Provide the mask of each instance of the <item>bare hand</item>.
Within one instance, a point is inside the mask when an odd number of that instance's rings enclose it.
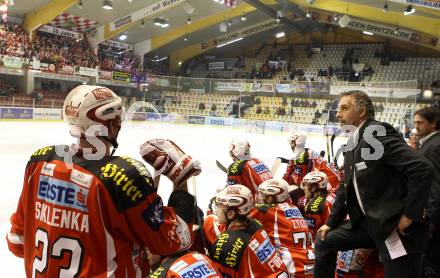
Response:
[[[404,231],[404,230],[412,224],[413,220],[410,219],[404,215],[401,216],[403,217],[401,217],[397,227],[398,232],[402,235],[406,235]]]
[[[329,232],[332,228],[326,225],[324,225],[320,227],[317,232],[317,236],[320,237],[321,241],[324,241],[326,237],[327,232]]]

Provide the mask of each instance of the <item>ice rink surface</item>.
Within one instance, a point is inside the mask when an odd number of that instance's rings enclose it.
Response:
[[[115,155],[123,155],[142,160],[139,154],[139,146],[147,140],[158,138],[171,139],[187,153],[201,162],[202,172],[196,179],[196,190],[199,206],[205,211],[211,197],[215,195],[216,189],[222,188],[226,181],[226,174],[217,168],[215,161],[218,160],[228,167],[232,161],[229,155],[229,144],[233,138],[245,138],[250,142],[252,157],[262,159],[270,169],[277,156],[289,158],[293,155],[287,141],[288,133],[271,133],[261,134],[247,133],[242,129],[234,129],[227,127],[221,127],[198,125],[186,125],[144,122],[140,123],[124,123],[119,138],[119,147]],[[10,216],[15,211],[22,188],[24,169],[31,154],[41,147],[60,144],[70,144],[76,141],[69,135],[67,125],[62,122],[40,122],[22,121],[16,122],[0,121],[0,174],[1,178],[0,211],[0,277],[25,277],[23,260],[15,257],[8,249],[5,237],[10,228]],[[326,141],[324,136],[316,135],[310,135],[306,146],[316,151],[326,150]],[[166,177],[162,177],[159,192],[166,203],[171,190],[171,184]],[[284,172],[286,166],[282,164],[278,171],[276,176],[281,176]]]

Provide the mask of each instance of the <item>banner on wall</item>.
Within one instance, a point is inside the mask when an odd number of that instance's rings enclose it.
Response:
[[[99,71],[99,78],[102,79],[108,80],[112,80],[112,72],[110,71]]]
[[[295,93],[296,91],[296,85],[294,84],[276,84],[276,91],[282,93]]]
[[[238,91],[240,92],[245,91],[245,83],[239,82],[230,82],[218,81],[214,81],[214,90],[221,91]]]
[[[420,33],[407,30],[403,29],[396,29],[395,26],[390,26],[373,22],[362,20],[355,18],[351,18],[350,22],[348,23],[347,27],[361,31],[368,31],[376,34],[407,41],[414,42],[419,42],[422,36]]]
[[[225,67],[225,63],[223,62],[210,62],[208,65],[209,70],[223,70]]]
[[[131,74],[127,72],[117,71],[113,71],[112,74],[112,79],[114,80],[127,82],[131,82]]]
[[[33,111],[33,119],[42,120],[58,120],[62,119],[62,116],[61,109],[54,109],[38,108],[34,108]]]
[[[133,50],[133,45],[117,41],[111,40],[106,40],[100,43],[101,44],[107,46],[108,46],[121,49]]]
[[[205,122],[205,117],[201,116],[195,116],[189,115],[188,118],[188,123],[191,124],[204,124]]]
[[[7,55],[4,55],[2,60],[3,60],[4,67],[16,69],[22,69],[23,63],[24,63],[24,59],[20,57],[11,56]]]
[[[74,67],[69,65],[65,65],[59,69],[58,72],[62,74],[66,74],[73,75],[74,73]]]
[[[51,63],[40,63],[40,70],[45,72],[49,72],[53,73],[56,72],[56,68],[55,64]]]
[[[29,108],[2,108],[0,111],[0,118],[5,119],[32,119],[33,115],[33,109]]]
[[[168,9],[174,7],[183,3],[188,0],[161,0],[144,8],[138,10],[130,14],[123,17],[117,19],[109,23],[109,27],[110,31],[115,31],[115,30],[128,25],[144,18],[149,17],[155,14],[159,14]]]
[[[330,85],[330,95],[338,95],[344,92],[354,90],[358,90],[363,91],[371,97],[392,98],[405,98],[417,96],[420,92],[420,89],[413,89],[393,88],[375,87],[353,86],[342,86]]]
[[[82,39],[82,37],[83,37],[81,33],[73,31],[63,29],[48,25],[43,25],[37,30],[47,33],[49,33],[61,36],[68,37],[74,39]]]
[[[76,66],[75,69],[75,75],[79,75],[92,77],[96,77],[98,73],[97,69],[93,68],[89,68]]]
[[[131,76],[131,82],[136,83],[145,83],[146,81],[146,75],[144,74],[140,74],[132,73]]]
[[[440,1],[438,0],[390,0],[390,1],[398,3],[412,5],[428,8],[439,10],[440,10]]]
[[[255,82],[253,83],[246,83],[245,86],[245,91],[248,92],[272,92],[274,91],[274,87],[273,83],[265,83],[259,82]]]

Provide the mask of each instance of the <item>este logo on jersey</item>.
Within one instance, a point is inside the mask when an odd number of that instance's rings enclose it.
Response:
[[[40,200],[35,202],[35,218],[41,222],[54,227],[74,230],[82,232],[89,232],[89,222],[87,213],[88,209],[86,205],[88,193],[88,189],[80,186],[73,183],[60,180],[50,177],[40,175],[38,187],[37,198]]]
[[[50,203],[64,207],[72,208],[80,210],[86,212],[88,211],[86,204],[87,197],[88,193],[88,189],[77,185],[73,183],[68,182],[45,176],[40,176],[38,191],[37,197],[40,199]]]
[[[268,237],[258,248],[254,251],[260,262],[264,264],[273,254],[275,252],[275,248],[271,243]]]
[[[192,264],[178,273],[180,277],[185,278],[199,278],[210,277],[215,274],[216,274],[216,271],[204,261],[199,261],[199,262]]]

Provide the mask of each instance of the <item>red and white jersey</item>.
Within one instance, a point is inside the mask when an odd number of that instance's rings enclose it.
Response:
[[[201,254],[197,252],[191,252],[180,256],[176,258],[172,256],[168,257],[162,261],[161,265],[153,272],[147,277],[151,278],[218,278],[222,278],[221,274],[214,265],[212,261],[208,257]]]
[[[268,235],[280,254],[290,276],[291,277],[313,277],[314,260],[313,245],[312,238],[306,223],[299,209],[293,205],[286,202],[271,206],[269,205],[257,205],[251,212],[250,217],[261,222]]]
[[[299,152],[295,159],[290,160],[283,178],[289,185],[296,185],[300,186],[301,183],[304,176],[315,168],[316,159],[319,157],[319,154],[309,149],[305,148],[305,149]]]
[[[145,246],[154,254],[171,254],[188,247],[191,243],[191,235],[186,223],[176,215],[174,209],[162,206],[162,200],[154,190],[152,178],[142,163],[128,157],[109,156],[99,160],[86,160],[73,157],[73,163],[69,164],[64,163],[63,158],[57,155],[57,150],[64,150],[68,146],[51,146],[36,151],[32,156],[26,168],[23,187],[17,209],[11,218],[12,227],[7,236],[8,247],[16,256],[23,257],[27,277],[144,277],[148,273]]]
[[[308,227],[313,237],[314,242],[316,238],[317,231],[320,227],[326,223],[331,211],[331,208],[334,201],[335,196],[332,192],[327,195],[323,194],[315,197],[309,200],[304,208],[304,217]]]
[[[251,158],[250,160],[237,160],[229,166],[228,171],[227,185],[240,184],[246,186],[252,193],[254,197],[260,184],[265,181],[273,178],[268,167],[261,161],[255,158]]]
[[[323,158],[322,157],[318,157],[315,161],[315,169],[319,171],[323,172],[327,175],[328,181],[328,183],[327,190],[332,193],[336,193],[338,187],[342,180],[342,178],[338,170],[329,163]]]
[[[226,225],[220,224],[218,222],[217,216],[213,214],[212,214],[205,217],[203,225],[203,231],[205,238],[206,242],[208,245],[208,247],[211,247],[217,239],[220,234],[226,230]]]
[[[218,238],[211,249],[210,256],[216,266],[224,277],[237,278],[250,278],[261,277],[274,278],[278,277],[283,278],[287,278],[286,268],[283,262],[272,243],[269,237],[260,224],[255,221],[250,219],[249,224],[246,228],[236,229],[230,229],[220,234]]]

